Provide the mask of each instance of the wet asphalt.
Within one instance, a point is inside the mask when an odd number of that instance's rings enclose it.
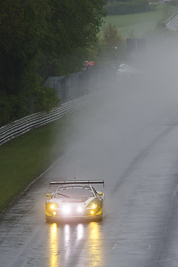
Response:
[[[125,91],[119,100],[114,97],[108,101],[99,100],[96,116],[89,114],[85,114],[84,119],[78,123],[79,133],[81,128],[85,127],[85,123],[91,123],[91,131],[67,150],[63,157],[59,158],[44,175],[36,181],[24,195],[10,208],[1,216],[0,229],[0,267],[80,267],[171,267],[178,267],[178,159],[178,109],[173,98],[166,98],[166,94],[163,102],[154,92],[138,91],[133,92]],[[46,199],[45,195],[49,192],[49,181],[60,179],[70,179],[75,176],[79,179],[105,179],[105,187],[97,186],[96,188],[105,193],[104,218],[102,222],[90,221],[82,221],[46,223],[44,203]]]

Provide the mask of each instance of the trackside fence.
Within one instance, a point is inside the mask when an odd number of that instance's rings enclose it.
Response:
[[[82,96],[85,95],[95,92],[101,87],[101,81],[106,79],[106,74],[104,71],[100,70],[95,70],[91,71],[86,71],[74,73],[68,76],[62,76],[50,77],[46,80],[45,85],[55,88],[56,91],[61,104],[65,103],[72,100]]]
[[[173,31],[177,30],[178,26],[178,15],[177,15],[171,19],[166,25],[166,28],[172,30]]]
[[[1,145],[12,139],[25,133],[33,129],[54,121],[62,117],[63,116],[71,113],[94,101],[97,98],[98,94],[96,91],[96,93],[92,93],[78,98],[61,105],[60,107],[54,108],[48,113],[42,112],[35,113],[31,115],[25,117],[8,124],[0,128],[0,145]]]
[[[85,71],[72,74],[68,76],[54,77],[50,77],[46,80],[45,84],[56,89],[58,97],[60,98],[60,107],[54,108],[48,113],[44,112],[33,113],[33,114],[20,119],[6,125],[0,128],[0,145],[1,145],[12,139],[29,131],[32,129],[37,128],[43,125],[54,121],[90,103],[96,99],[98,95],[100,90],[109,85],[110,85],[110,80],[114,80],[114,77],[116,77],[115,72],[106,70],[95,70],[91,71]]]

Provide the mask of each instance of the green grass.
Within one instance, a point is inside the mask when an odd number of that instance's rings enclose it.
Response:
[[[8,142],[0,147],[0,186],[1,190],[0,199],[0,212],[22,191],[37,177],[50,166],[53,161],[63,155],[69,146],[78,140],[79,140],[77,125],[77,121],[82,117],[84,110],[87,111],[87,107],[79,111],[64,117],[55,122],[46,125],[40,128],[32,130],[31,131]],[[154,28],[157,22],[162,16],[162,11],[160,7],[154,12],[136,14],[119,16],[109,16],[105,19],[106,23],[102,26],[105,27],[110,23],[116,26],[123,37],[127,38],[130,31],[133,30],[137,37],[141,37],[149,30]],[[86,122],[88,126],[81,130],[83,137],[91,128],[90,122]],[[172,12],[177,12],[178,8],[172,8]]]
[[[53,161],[58,158],[64,153],[67,148],[77,137],[77,135],[73,134],[75,131],[75,121],[78,116],[76,116],[77,112],[72,114],[64,117],[55,122],[46,125],[37,129],[32,130],[27,133],[16,138],[8,142],[0,147],[0,186],[1,190],[0,199],[0,212],[7,207],[10,202],[33,181],[37,177],[48,168]]]
[[[105,22],[102,26],[102,29],[106,27],[110,24],[115,25],[120,35],[124,38],[128,38],[131,31],[133,31],[136,38],[144,38],[147,32],[154,29],[155,28],[157,23],[163,16],[163,11],[164,5],[159,5],[156,9],[155,11],[145,13],[141,13],[125,15],[118,15],[108,16],[105,18]],[[170,11],[171,13],[175,13],[178,11],[178,7],[176,7],[170,6]]]
[[[90,107],[85,107],[69,115],[63,117],[56,121],[39,128],[31,130],[25,134],[15,138],[1,146],[0,147],[0,187],[1,191],[0,198],[0,213],[11,203],[16,196],[26,188],[29,184],[49,167],[53,162],[64,154],[74,143],[79,141],[82,136],[86,136],[87,133],[91,131],[92,125],[92,120],[88,119],[87,124],[84,128],[79,127],[82,123],[84,112],[86,120],[88,114],[94,112],[93,116],[96,116],[93,108],[91,111]]]

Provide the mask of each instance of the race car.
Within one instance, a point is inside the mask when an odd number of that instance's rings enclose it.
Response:
[[[45,207],[46,205],[46,221],[50,221],[56,219],[82,218],[88,218],[102,220],[103,218],[103,205],[104,195],[102,192],[96,191],[94,187],[90,184],[104,184],[103,180],[98,181],[76,180],[68,180],[64,181],[50,182],[50,186],[58,186],[55,192],[51,194],[47,194],[45,195],[51,199],[46,200]]]

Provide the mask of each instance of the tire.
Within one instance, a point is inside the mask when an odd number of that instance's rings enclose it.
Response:
[[[46,221],[47,223],[51,223],[52,222],[52,218],[50,216],[46,216]]]
[[[103,221],[103,214],[100,216],[99,216],[98,220],[99,222]]]

